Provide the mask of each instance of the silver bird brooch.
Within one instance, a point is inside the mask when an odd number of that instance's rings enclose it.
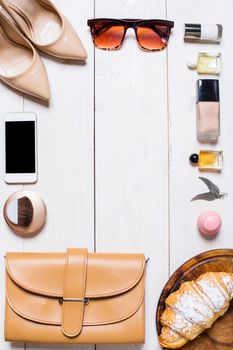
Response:
[[[212,182],[206,178],[202,177],[199,177],[199,179],[203,181],[205,183],[209,190],[209,192],[202,193],[197,195],[190,200],[192,201],[201,200],[212,201],[216,199],[222,199],[227,196],[227,193],[220,193],[220,191],[217,185],[216,185]]]

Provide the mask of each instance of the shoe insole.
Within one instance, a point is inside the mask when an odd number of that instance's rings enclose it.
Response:
[[[42,45],[46,45],[51,43],[55,41],[59,36],[61,32],[62,24],[60,17],[54,12],[46,7],[38,0],[7,0],[8,4],[14,13],[15,16],[23,28],[28,37],[32,40],[37,44]]]
[[[7,78],[16,76],[24,72],[28,68],[29,68],[32,62],[33,56],[33,52],[30,50],[10,41],[4,32],[0,25],[0,75]]]

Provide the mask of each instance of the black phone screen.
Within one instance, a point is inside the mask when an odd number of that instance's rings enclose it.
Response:
[[[5,151],[6,173],[35,173],[36,169],[35,162],[35,121],[5,121]]]

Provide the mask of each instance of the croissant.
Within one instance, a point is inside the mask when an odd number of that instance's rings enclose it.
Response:
[[[189,341],[194,339],[205,330],[211,327],[216,320],[226,312],[233,297],[233,273],[217,272],[209,272],[201,275],[196,280],[192,281],[184,282],[177,291],[170,294],[164,303],[166,307],[161,317],[162,330],[159,336],[159,342],[162,347],[174,349],[181,347]]]

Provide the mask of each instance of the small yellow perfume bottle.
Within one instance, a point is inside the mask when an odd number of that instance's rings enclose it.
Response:
[[[193,153],[189,158],[191,164],[195,166],[198,166],[199,170],[214,171],[221,171],[221,170],[223,166],[223,152],[221,151],[206,150],[203,150],[199,151],[199,154]]]
[[[218,75],[220,74],[221,66],[221,54],[219,53],[199,53],[197,59],[198,60],[193,60],[189,61],[187,65],[191,69],[196,69],[199,74],[211,74]]]

